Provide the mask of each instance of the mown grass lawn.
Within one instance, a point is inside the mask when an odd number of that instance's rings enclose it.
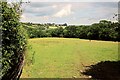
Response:
[[[31,45],[32,49],[28,49],[26,56],[25,64],[21,78],[71,78],[74,76],[78,77],[79,78],[84,78],[85,76],[80,73],[80,70],[84,70],[86,68],[83,66],[88,66],[92,64],[94,64],[98,62],[107,60],[114,61],[118,59],[118,44],[117,42],[105,41],[96,41],[92,40],[92,41],[80,39],[58,38],[37,38],[33,39],[30,39],[29,41],[29,45]],[[34,58],[35,59],[31,60],[33,55],[34,55]],[[34,64],[28,64],[32,62]]]

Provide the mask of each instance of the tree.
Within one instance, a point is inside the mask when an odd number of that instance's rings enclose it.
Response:
[[[92,40],[90,39],[92,39],[92,34],[93,36],[92,32],[88,32],[87,35],[88,39]]]
[[[64,23],[63,26],[67,26],[67,23]]]
[[[68,26],[66,27],[65,28],[64,33],[64,37],[72,38],[76,38],[77,36],[77,31],[76,33],[77,29],[77,26]]]
[[[63,28],[62,27],[58,27],[56,30],[57,36],[59,37],[63,37]]]
[[[79,31],[78,37],[82,39],[89,39],[87,38],[88,28],[90,26],[79,26],[78,32]]]

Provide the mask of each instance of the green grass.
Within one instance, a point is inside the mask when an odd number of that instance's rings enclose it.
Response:
[[[31,57],[32,57],[34,50],[35,52],[34,57],[33,64],[25,64],[24,67],[23,72],[21,77],[24,78],[72,78],[72,76],[75,76],[79,78],[84,78],[85,76],[81,74],[80,75],[80,70],[84,70],[86,68],[83,66],[88,66],[92,64],[94,64],[101,61],[105,61],[107,60],[114,61],[118,59],[118,44],[117,42],[105,41],[93,41],[78,39],[55,38],[38,38],[34,39],[30,39],[28,44],[32,46],[32,50],[28,49],[27,53],[26,60],[25,62],[27,63],[31,62]]]

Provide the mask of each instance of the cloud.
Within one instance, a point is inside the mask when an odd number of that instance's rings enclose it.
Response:
[[[52,8],[57,8],[57,5],[52,5]]]
[[[53,4],[51,4],[47,2],[41,2],[43,3],[37,2],[32,2],[32,5],[30,2],[29,6],[36,8],[37,7],[38,8],[42,8],[51,6]]]
[[[21,19],[21,21],[26,22],[31,22],[46,23],[50,22],[59,23],[78,24],[91,24],[98,21],[102,19],[105,19],[110,20],[110,18],[113,22],[113,17],[114,13],[117,13],[118,9],[117,4],[119,3],[115,2],[117,3],[111,2],[113,3],[109,2],[103,2],[105,3],[101,2],[58,2],[60,3],[56,2],[40,2],[36,3],[34,2],[29,3],[31,4],[26,5],[22,16]]]
[[[23,5],[24,13],[22,14],[27,14],[25,13],[32,15],[37,16],[35,17],[46,16],[50,16],[54,14],[60,10],[58,9],[56,4],[54,3],[46,3],[42,2],[42,3],[33,2],[27,5]],[[25,7],[24,8],[24,6],[25,6]],[[57,8],[57,9],[56,10],[56,8]]]
[[[52,16],[57,17],[62,17],[67,16],[73,13],[71,9],[72,6],[73,5],[69,4],[64,7],[59,11],[55,14]]]

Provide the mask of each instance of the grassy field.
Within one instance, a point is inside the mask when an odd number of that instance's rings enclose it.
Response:
[[[71,78],[74,76],[78,77],[79,78],[84,78],[85,76],[81,74],[80,75],[80,70],[84,70],[86,68],[83,66],[88,66],[92,64],[94,64],[101,61],[109,60],[114,61],[118,59],[118,44],[117,42],[105,41],[92,41],[80,39],[58,38],[37,38],[35,39],[30,39],[29,41],[29,45],[31,45],[32,49],[29,48],[26,55],[26,59],[22,75],[21,77],[24,78]],[[32,63],[32,64],[29,63],[33,62]],[[34,55],[34,59],[33,57]]]

